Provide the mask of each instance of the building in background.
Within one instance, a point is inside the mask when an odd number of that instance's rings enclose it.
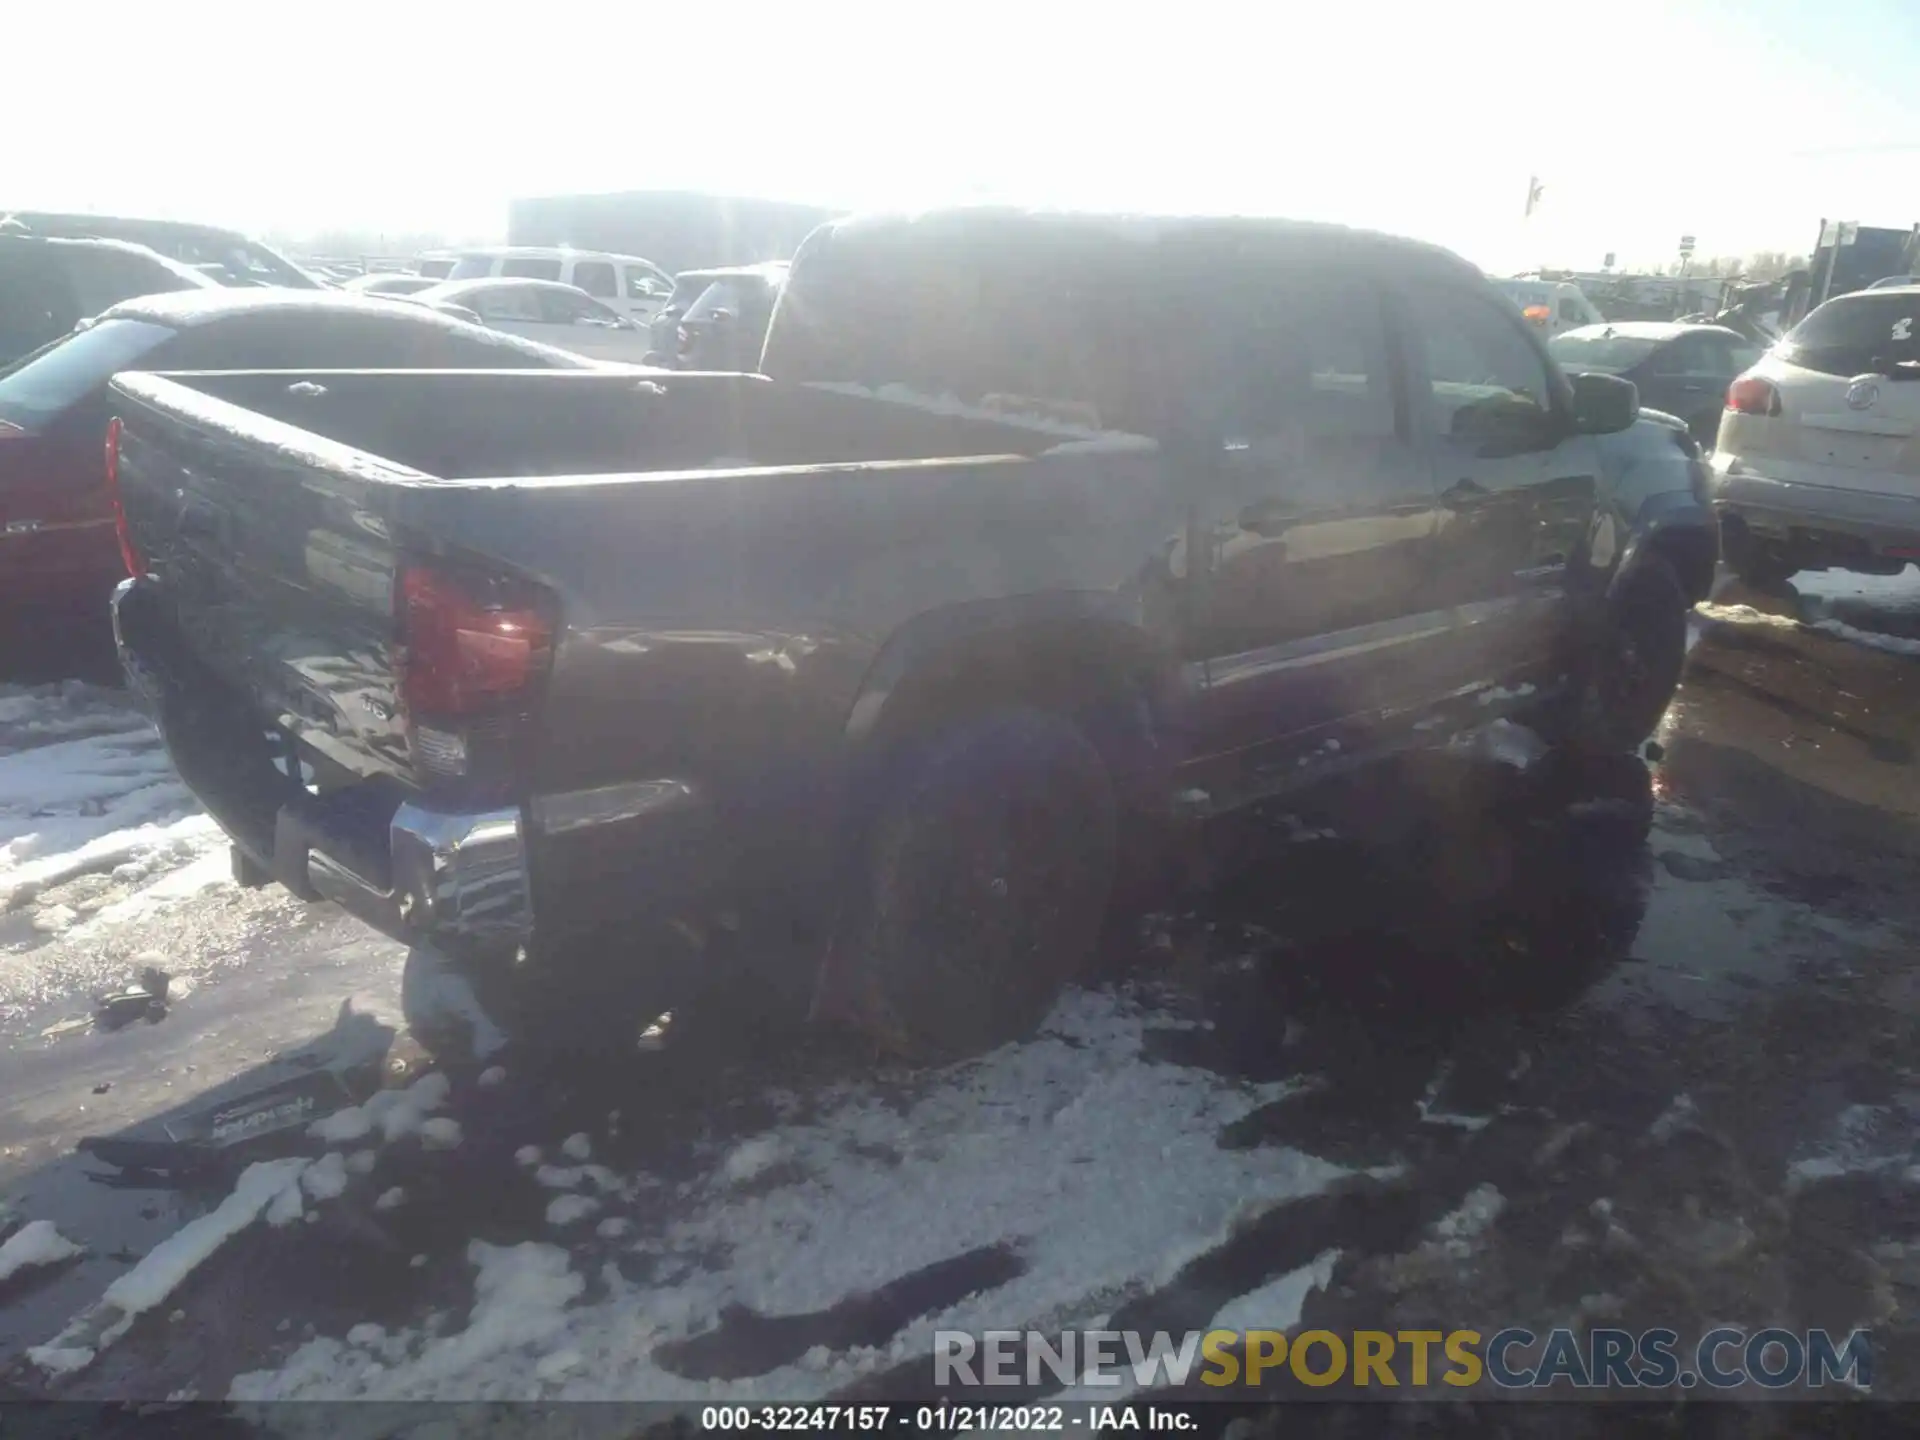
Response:
[[[508,243],[517,245],[568,246],[642,256],[670,272],[789,258],[809,232],[842,212],[821,207],[754,198],[717,196],[688,192],[640,191],[622,193],[541,197],[516,200],[510,204]]]

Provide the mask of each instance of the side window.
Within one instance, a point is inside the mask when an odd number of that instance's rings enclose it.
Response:
[[[614,268],[610,262],[581,260],[574,263],[572,283],[589,295],[601,298],[617,298],[618,290]]]
[[[659,272],[631,265],[625,270],[626,294],[629,299],[649,300],[669,298],[673,291],[673,282]]]
[[[509,257],[502,262],[498,273],[506,277],[539,279],[557,281],[561,278],[561,261],[557,258],[533,257]]]
[[[1237,316],[1227,318],[1237,332],[1230,354],[1228,440],[1253,442],[1391,438],[1397,428],[1384,326],[1378,294],[1358,280],[1335,278],[1309,289],[1291,282],[1276,283],[1236,297]]]
[[[544,318],[533,288],[507,286],[480,291],[467,297],[468,306],[488,322],[518,322],[537,323]]]
[[[1563,296],[1558,303],[1558,317],[1564,324],[1577,325],[1586,323],[1586,315],[1578,300],[1570,296]]]
[[[1424,399],[1432,427],[1440,434],[1465,435],[1480,433],[1487,420],[1500,427],[1503,421],[1528,415],[1545,416],[1552,408],[1546,366],[1513,317],[1491,297],[1460,289],[1435,287],[1411,291],[1407,298],[1425,376]]]
[[[1743,373],[1758,363],[1764,352],[1760,346],[1729,339],[1726,343],[1728,350],[1726,375],[1737,376]]]
[[[598,323],[612,326],[618,318],[614,312],[587,296],[560,290],[541,289],[534,295],[539,308],[539,318],[549,323],[565,324],[584,323]]]
[[[1724,368],[1728,358],[1725,350],[1716,337],[1695,333],[1681,336],[1657,352],[1651,373],[1664,376],[1695,377],[1719,377],[1728,373]]]

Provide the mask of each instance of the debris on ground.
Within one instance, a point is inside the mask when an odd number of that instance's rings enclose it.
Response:
[[[152,1024],[166,1017],[170,976],[156,967],[148,966],[141,971],[137,982],[123,991],[98,997],[94,1015],[96,1027],[108,1031],[115,1031],[142,1020]]]

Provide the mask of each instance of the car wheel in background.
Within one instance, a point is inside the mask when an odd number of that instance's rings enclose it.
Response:
[[[841,1001],[834,1009],[905,1059],[935,1061],[973,1054],[1031,1033],[1051,1007],[1062,986],[1082,970],[1098,940],[1115,876],[1118,830],[1116,799],[1101,755],[1074,724],[1047,711],[1021,707],[992,710],[908,744],[893,760],[834,959]]]

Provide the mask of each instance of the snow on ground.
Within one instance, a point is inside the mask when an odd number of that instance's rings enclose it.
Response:
[[[0,686],[0,916],[19,913],[27,923],[0,929],[0,944],[38,943],[42,937],[73,931],[84,935],[136,920],[225,882],[222,837],[174,773],[156,732],[123,694],[77,681],[54,686]]]
[[[148,1252],[139,1262],[109,1285],[99,1301],[76,1317],[51,1342],[29,1349],[28,1357],[50,1373],[63,1374],[85,1367],[97,1353],[126,1334],[138,1317],[156,1308],[201,1264],[275,1205],[286,1189],[297,1186],[310,1163],[302,1157],[253,1163],[240,1177],[233,1192],[214,1210],[193,1220]]]
[[[1208,1331],[1264,1329],[1289,1330],[1299,1323],[1306,1298],[1314,1291],[1324,1289],[1330,1282],[1340,1251],[1328,1250],[1317,1256],[1315,1260],[1227,1303],[1204,1328]]]
[[[681,1185],[672,1219],[645,1216],[626,1272],[605,1261],[608,1242],[626,1239],[625,1225],[584,1225],[586,1207],[555,1198],[553,1241],[504,1248],[473,1242],[477,1296],[463,1327],[450,1334],[430,1328],[387,1336],[379,1355],[332,1336],[308,1340],[279,1369],[239,1376],[232,1398],[661,1398],[825,1395],[876,1368],[931,1354],[933,1330],[1089,1323],[1164,1276],[1170,1254],[1189,1253],[1247,1216],[1324,1188],[1348,1171],[1289,1148],[1222,1149],[1219,1129],[1293,1091],[1287,1083],[1254,1085],[1142,1056],[1148,1017],[1116,994],[1076,992],[1063,999],[1041,1038],[938,1073],[906,1097],[865,1081],[826,1094],[814,1118],[714,1152],[708,1172]],[[672,1374],[654,1358],[661,1343],[710,1330],[730,1304],[777,1316],[819,1310],[980,1246],[1016,1245],[1025,1273],[905,1326],[885,1350],[816,1354],[749,1380],[702,1382]]]
[[[23,1226],[0,1247],[0,1285],[26,1270],[59,1263],[81,1254],[83,1248],[62,1236],[51,1220],[35,1220]]]

